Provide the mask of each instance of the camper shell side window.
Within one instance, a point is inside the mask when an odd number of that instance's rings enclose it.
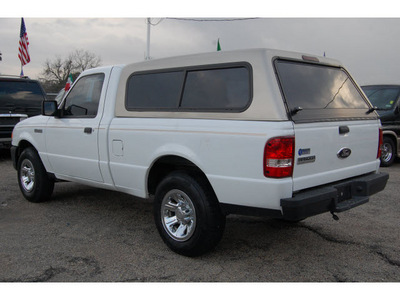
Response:
[[[252,98],[252,69],[249,63],[234,63],[236,64],[213,65],[141,72],[135,72],[128,78],[126,92],[125,106],[127,110],[134,111],[198,111],[211,112],[215,111],[220,112],[241,112],[247,109],[250,105]]]

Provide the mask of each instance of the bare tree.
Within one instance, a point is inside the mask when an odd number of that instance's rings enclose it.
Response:
[[[44,68],[41,74],[43,77],[39,78],[47,92],[56,92],[62,88],[65,84],[70,73],[75,80],[80,73],[87,69],[98,67],[101,63],[101,59],[93,53],[81,49],[73,51],[69,54],[67,58],[63,59],[59,56],[57,56],[53,59],[47,59],[44,64]]]
[[[72,63],[73,68],[77,71],[82,72],[87,69],[93,68],[99,66],[102,60],[93,53],[79,49],[81,50],[75,50],[69,57],[69,59]]]

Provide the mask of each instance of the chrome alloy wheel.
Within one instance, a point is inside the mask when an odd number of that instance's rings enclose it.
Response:
[[[196,214],[195,209],[193,203],[190,198],[187,194],[180,190],[175,189],[168,192],[164,197],[161,206],[161,215],[162,223],[164,228],[171,238],[177,241],[182,242],[189,240],[192,236],[195,230],[196,224]]]
[[[20,179],[23,189],[28,192],[32,192],[34,190],[35,186],[35,171],[33,165],[31,161],[27,159],[26,159],[22,161],[21,168]]]
[[[381,150],[381,159],[385,162],[389,162],[391,159],[393,155],[393,149],[390,143],[383,143]]]

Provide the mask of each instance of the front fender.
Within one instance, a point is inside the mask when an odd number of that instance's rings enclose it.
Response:
[[[46,126],[49,117],[41,116],[37,116],[25,120],[21,122],[16,125],[13,131],[12,146],[17,148],[14,151],[16,163],[18,159],[18,154],[22,152],[24,148],[31,147],[35,148],[39,155],[47,171],[51,173],[51,166],[47,159],[46,142],[45,134]]]

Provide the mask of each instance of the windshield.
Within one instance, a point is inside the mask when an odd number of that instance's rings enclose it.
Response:
[[[55,101],[57,102],[58,106],[62,101],[66,93],[65,88],[62,88],[58,93],[55,98]]]
[[[37,83],[33,82],[6,81],[0,81],[0,100],[40,100],[40,101],[44,100],[43,92],[42,91]]]
[[[400,86],[365,86],[361,87],[369,99],[373,106],[377,107],[380,110],[391,110],[395,104],[399,96],[400,90]]]
[[[294,121],[329,120],[333,119],[354,118],[366,118],[366,112],[369,108],[368,104],[350,77],[342,68],[323,65],[300,62],[296,61],[276,60],[275,65],[284,96],[291,116]]]

